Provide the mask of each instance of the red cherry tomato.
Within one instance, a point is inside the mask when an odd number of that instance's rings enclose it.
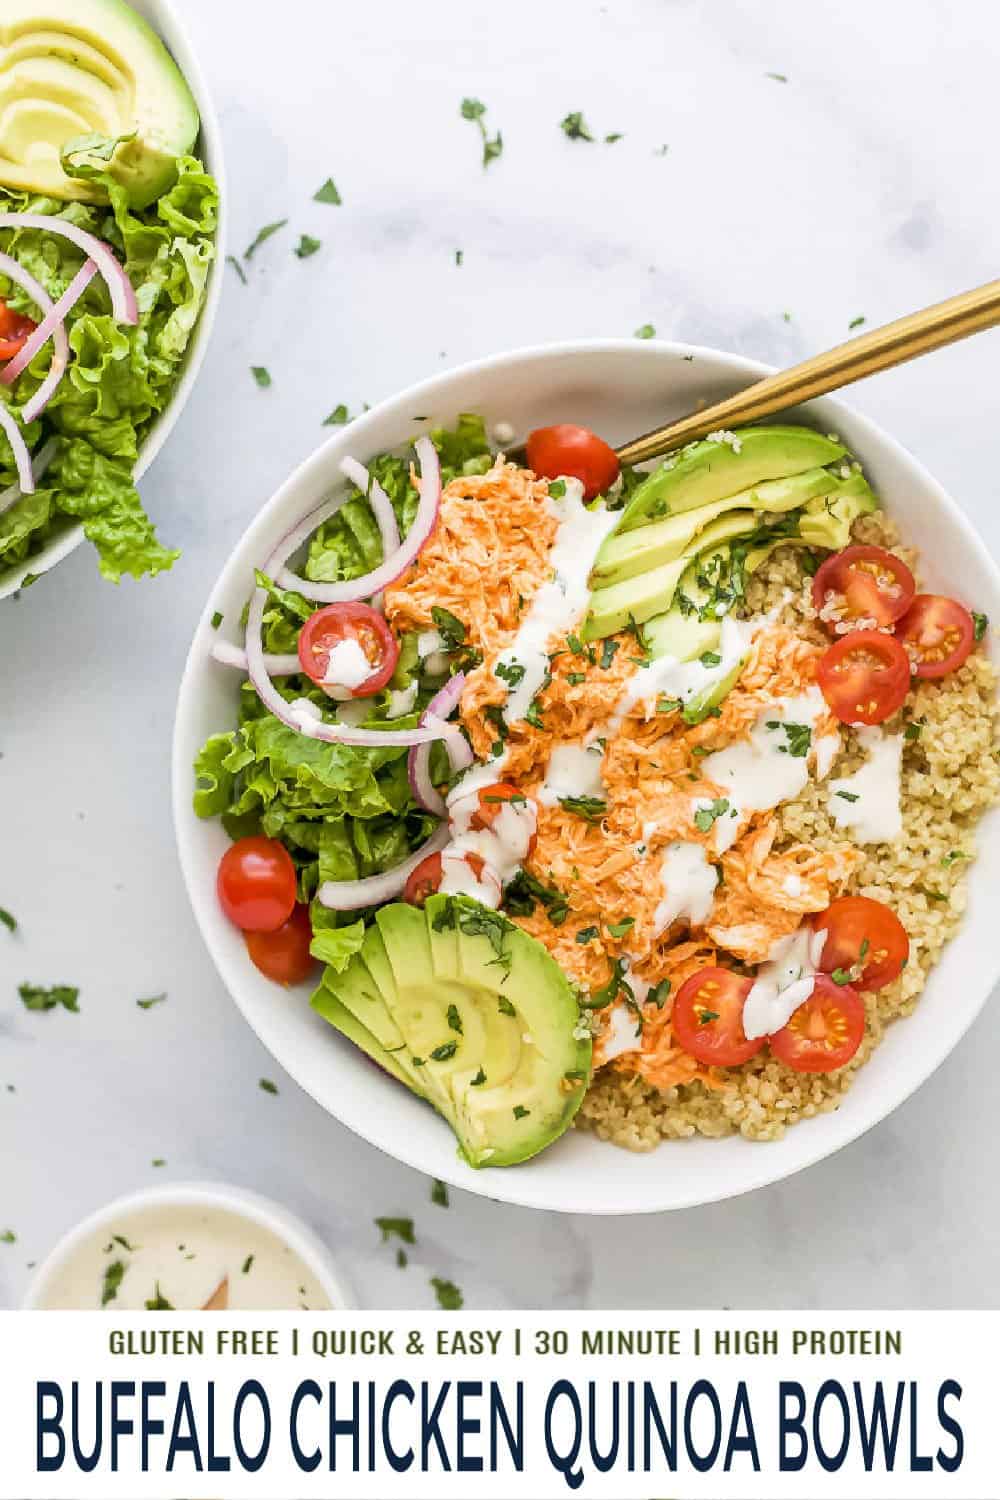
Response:
[[[504,803],[513,802],[517,805],[525,804],[525,794],[513,785],[501,782],[488,785],[480,790],[477,795],[477,809],[470,816],[468,826],[475,830],[484,830],[492,827],[499,814]],[[532,833],[529,839],[525,858],[530,857],[537,843],[537,833]]]
[[[411,873],[404,888],[403,897],[405,902],[418,907],[423,907],[428,897],[436,893],[440,888],[443,878],[443,866],[441,853],[437,852],[428,856],[417,865]],[[464,856],[468,862],[477,880],[482,878],[485,861],[477,855],[469,853]]]
[[[570,424],[559,424],[554,426],[537,429],[529,434],[526,446],[528,467],[537,475],[553,480],[561,476],[575,477],[584,484],[584,499],[589,500],[608,490],[618,476],[621,467],[615,451],[602,439],[588,429]]]
[[[291,916],[275,931],[251,931],[244,934],[249,956],[257,968],[268,978],[286,986],[299,983],[307,979],[315,968],[315,962],[310,953],[312,929],[308,906],[300,903],[293,908]]]
[[[817,680],[824,697],[835,716],[843,723],[873,725],[885,721],[902,706],[910,686],[910,658],[895,637],[877,630],[855,630],[841,637],[825,652],[818,664]]]
[[[939,678],[961,666],[968,656],[974,643],[975,627],[971,613],[962,605],[950,597],[928,594],[921,594],[916,596],[896,628],[896,635],[909,653],[913,674],[922,678]]]
[[[866,619],[881,627],[891,624],[906,612],[915,594],[915,581],[908,567],[895,555],[881,547],[858,545],[849,547],[828,557],[819,568],[813,580],[812,592],[813,604],[820,611],[833,601],[838,610],[838,618],[824,621],[833,634],[837,622]]]
[[[331,651],[344,640],[351,639],[357,641],[372,667],[371,675],[359,685],[350,689],[350,697],[370,697],[384,688],[394,673],[399,655],[399,646],[383,616],[366,604],[357,602],[331,604],[316,611],[304,624],[299,637],[298,652],[303,671],[316,683],[324,686]]]
[[[826,934],[819,966],[825,973],[848,972],[858,968],[861,976],[850,981],[860,989],[875,992],[893,981],[901,971],[909,953],[909,943],[906,931],[896,915],[885,903],[861,896],[845,896],[834,900],[828,908],[813,918],[813,928]]]
[[[37,325],[32,319],[12,311],[3,299],[0,299],[0,361],[10,360],[21,350],[31,333],[36,329]]]
[[[239,839],[225,853],[220,862],[217,877],[217,890],[220,903],[227,917],[243,931],[272,932],[281,927],[291,915],[296,902],[296,877],[294,865],[288,851],[278,840],[257,836]]]
[[[672,1026],[675,1039],[684,1050],[704,1064],[730,1067],[746,1062],[762,1049],[766,1038],[747,1040],[743,1028],[743,1006],[754,981],[721,967],[707,967],[693,974],[681,987],[674,1001],[672,1016]]]
[[[793,1014],[784,1028],[769,1038],[772,1054],[795,1071],[809,1073],[831,1072],[845,1065],[855,1054],[863,1039],[865,1028],[865,1007],[857,992],[848,985],[838,985],[823,973],[815,977],[813,993]]]

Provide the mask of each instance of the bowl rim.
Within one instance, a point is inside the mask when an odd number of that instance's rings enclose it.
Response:
[[[283,1204],[245,1188],[223,1182],[191,1180],[140,1189],[114,1199],[80,1219],[62,1234],[34,1272],[21,1304],[28,1311],[54,1311],[45,1307],[42,1299],[48,1283],[92,1235],[128,1215],[149,1207],[215,1207],[258,1223],[281,1239],[307,1264],[335,1309],[350,1310],[357,1305],[350,1283],[317,1233]]]
[[[209,271],[205,298],[173,394],[142,442],[134,468],[134,479],[137,485],[166,443],[188,402],[200,372],[210,342],[223,289],[229,212],[223,139],[214,101],[187,30],[172,0],[128,0],[168,47],[190,88],[200,115],[199,142],[206,168],[215,178],[219,188],[219,203],[214,244],[216,253]],[[82,522],[62,528],[42,550],[22,563],[0,568],[0,601],[17,592],[28,574],[34,579],[50,571],[85,540]]]
[[[347,446],[364,454],[367,432],[388,418],[429,405],[439,392],[506,365],[609,353],[651,359],[657,354],[683,359],[695,358],[708,373],[750,382],[776,372],[772,365],[708,346],[663,339],[591,338],[517,347],[438,372],[385,399],[328,438],[298,465],[253,517],[220,568],[194,632],[178,691],[172,745],[172,808],[180,865],[195,919],[220,978],[246,1022],[279,1065],[333,1118],[389,1157],[425,1174],[430,1170],[420,1150],[411,1150],[405,1138],[389,1145],[370,1120],[338,1114],[300,1075],[294,1058],[277,1057],[247,1011],[233,967],[216,948],[199,898],[194,833],[201,822],[191,808],[192,770],[184,760],[185,720],[193,710],[194,688],[219,591],[237,552],[251,549],[292,494],[326,472],[332,484],[339,473],[334,455]],[[851,1120],[850,1093],[842,1110],[822,1117],[829,1122],[829,1136],[817,1134],[814,1145],[798,1148],[796,1159],[787,1164],[779,1152],[748,1155],[746,1178],[736,1187],[711,1187],[684,1196],[636,1203],[593,1203],[582,1197],[555,1203],[547,1192],[518,1187],[519,1173],[467,1172],[449,1160],[434,1163],[433,1173],[456,1187],[512,1205],[549,1211],[623,1217],[694,1208],[734,1198],[793,1176],[855,1142],[912,1096],[947,1059],[984,1007],[1000,977],[1000,950],[982,964],[981,997],[948,1033],[946,1046],[927,1050],[927,1058],[901,1086],[885,1091],[859,1123]],[[902,443],[835,397],[825,396],[804,404],[807,410],[819,404],[835,424],[840,417],[854,428],[854,446],[865,444],[918,472],[935,504],[979,558],[1000,602],[1000,568],[969,518],[940,483]],[[765,1143],[746,1142],[749,1151]]]

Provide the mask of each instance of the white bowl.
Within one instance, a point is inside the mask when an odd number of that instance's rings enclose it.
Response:
[[[215,176],[219,187],[219,214],[215,240],[216,256],[209,272],[205,300],[187,350],[183,367],[169,404],[156,418],[140,447],[134,472],[137,483],[147,471],[172,430],[191,393],[207,349],[222,289],[225,266],[225,229],[228,213],[221,130],[208,88],[185,31],[174,10],[171,0],[128,0],[163,39],[187,81],[200,112],[201,128],[196,150],[201,156],[207,170]],[[38,553],[12,567],[0,568],[0,601],[18,590],[26,574],[39,575],[47,572],[79,546],[84,539],[83,525],[67,519]]]
[[[306,1265],[334,1308],[352,1308],[356,1302],[323,1242],[303,1222],[280,1204],[244,1189],[222,1183],[206,1182],[170,1184],[120,1197],[80,1221],[64,1235],[34,1273],[22,1304],[27,1311],[45,1308],[49,1287],[78,1251],[94,1239],[106,1238],[131,1216],[148,1208],[213,1209],[226,1210],[266,1229],[287,1245]]]
[[[235,621],[252,585],[253,570],[291,526],[338,483],[338,462],[348,452],[363,460],[408,441],[418,412],[437,424],[469,410],[512,423],[520,440],[531,427],[562,420],[581,422],[616,443],[744,386],[770,371],[755,362],[701,348],[632,340],[592,341],[512,352],[442,374],[375,408],[332,437],[294,473],[261,511],[223,570],[198,626],[180,690],[175,730],[173,780],[175,821],[182,867],[198,922],[221,976],[252,1028],[281,1065],[327,1110],[367,1140],[423,1172],[484,1195],[524,1205],[582,1213],[637,1213],[680,1208],[726,1198],[788,1176],[849,1143],[899,1105],[947,1056],[983,1005],[1000,973],[990,892],[1000,880],[1000,823],[995,812],[984,820],[966,920],[935,970],[916,1014],[896,1026],[858,1076],[839,1111],[794,1125],[780,1142],[752,1143],[738,1137],[665,1143],[653,1154],[635,1155],[574,1131],[530,1162],[515,1168],[473,1170],[457,1159],[451,1131],[431,1110],[368,1063],[308,1007],[308,986],[289,993],[264,979],[249,962],[241,935],[223,916],[215,895],[216,866],[229,841],[217,820],[201,822],[192,812],[192,761],[207,736],[235,725],[239,675],[211,663],[212,612]],[[921,548],[930,587],[953,593],[1000,619],[1000,574],[964,514],[927,472],[890,437],[834,400],[812,402],[795,415],[840,435],[858,456],[890,513],[900,519],[907,540]]]

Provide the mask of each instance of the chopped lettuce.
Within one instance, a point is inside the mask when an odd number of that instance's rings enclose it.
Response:
[[[0,520],[0,570],[28,559],[60,528],[78,519],[97,550],[102,573],[111,580],[156,574],[170,567],[178,554],[160,545],[131,477],[139,447],[172,396],[203,303],[214,252],[218,199],[216,183],[192,156],[178,159],[176,183],[156,202],[137,214],[129,208],[125,191],[110,178],[102,178],[110,202],[105,206],[66,202],[0,188],[0,211],[51,214],[86,229],[110,243],[124,263],[137,295],[139,322],[134,328],[115,324],[103,279],[96,276],[66,321],[71,353],[68,370],[42,417],[25,431],[33,451],[54,435],[64,440],[37,493],[20,499]],[[0,246],[41,282],[53,300],[62,294],[84,261],[82,252],[58,235],[35,229],[0,230]],[[49,367],[51,350],[45,347],[4,398],[17,413],[40,385]],[[0,275],[0,296],[15,310],[37,317],[37,310],[21,289]],[[10,445],[0,435],[0,489],[15,481]]]

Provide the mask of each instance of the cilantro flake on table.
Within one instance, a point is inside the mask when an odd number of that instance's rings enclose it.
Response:
[[[656,337],[656,328],[650,323],[645,323],[635,330],[634,337],[641,340],[647,340]]]
[[[11,1245],[16,1243],[17,1237],[15,1233],[11,1229],[7,1229],[0,1234],[0,1243]]]
[[[276,1096],[279,1092],[277,1085],[271,1080],[267,1078],[261,1078],[259,1081],[259,1088],[266,1093]]]
[[[594,136],[590,133],[583,115],[582,111],[572,111],[566,115],[560,123],[560,127],[568,138],[572,140],[582,140],[590,142],[594,142]]]
[[[258,366],[251,366],[251,372],[258,387],[264,389],[271,387],[272,383],[272,378],[269,371],[266,367]]]
[[[258,249],[269,239],[287,225],[289,219],[285,218],[268,224],[262,227],[244,253],[244,261],[250,260]]]
[[[447,1185],[442,1181],[438,1179],[432,1180],[431,1195],[431,1200],[433,1204],[446,1208],[449,1207],[449,1199]]]
[[[848,325],[849,331],[852,331],[863,326],[866,322],[866,317],[862,315],[851,320]]]
[[[788,83],[788,77],[782,73],[770,71],[764,75],[769,79],[783,83]]]
[[[485,123],[486,106],[478,99],[466,97],[461,102],[460,111],[462,118],[475,123],[480,132],[483,145],[483,153],[482,164],[484,169],[502,154],[503,146],[502,135],[499,129],[492,138],[488,133]]]
[[[78,998],[79,988],[59,983],[49,988],[23,982],[18,988],[19,995],[26,1009],[33,1011],[49,1011],[59,1007],[75,1013],[79,1012]]]
[[[163,992],[159,994],[147,998],[137,999],[136,1003],[138,1007],[144,1010],[148,1010],[161,1003],[165,1002],[167,998],[167,992]]]
[[[342,199],[332,178],[329,176],[313,196],[313,201],[324,204],[338,206],[342,204]]]
[[[241,1270],[244,1275],[248,1274],[252,1267],[255,1257],[252,1253],[245,1258]]]
[[[210,622],[212,630],[218,630],[224,619],[223,613],[219,611],[215,611],[212,616]]]
[[[233,268],[244,286],[248,285],[248,279],[244,268],[241,262],[236,256],[230,254],[225,257],[225,262]]]
[[[411,1245],[415,1245],[415,1240],[413,1219],[408,1217],[400,1217],[384,1216],[375,1218],[374,1222],[380,1231],[382,1239],[382,1243],[386,1243],[392,1236],[396,1236],[405,1243]]]
[[[434,1290],[439,1306],[446,1310],[460,1310],[464,1304],[464,1299],[460,1290],[452,1281],[435,1276],[430,1278],[430,1283]]]
[[[163,1296],[158,1280],[155,1284],[153,1296],[145,1301],[144,1305],[147,1310],[175,1310],[173,1304]]]
[[[313,236],[303,233],[300,237],[299,243],[294,249],[293,253],[300,259],[308,258],[316,253],[321,249],[322,241]]]
[[[116,1260],[107,1266],[104,1272],[101,1297],[101,1308],[105,1307],[116,1298],[125,1273],[125,1264],[120,1260]]]
[[[348,408],[346,404],[341,402],[336,406],[324,420],[323,425],[329,425],[333,426],[346,425],[351,420]]]
[[[0,907],[0,921],[12,934],[17,930],[18,924],[13,915],[6,909]]]

